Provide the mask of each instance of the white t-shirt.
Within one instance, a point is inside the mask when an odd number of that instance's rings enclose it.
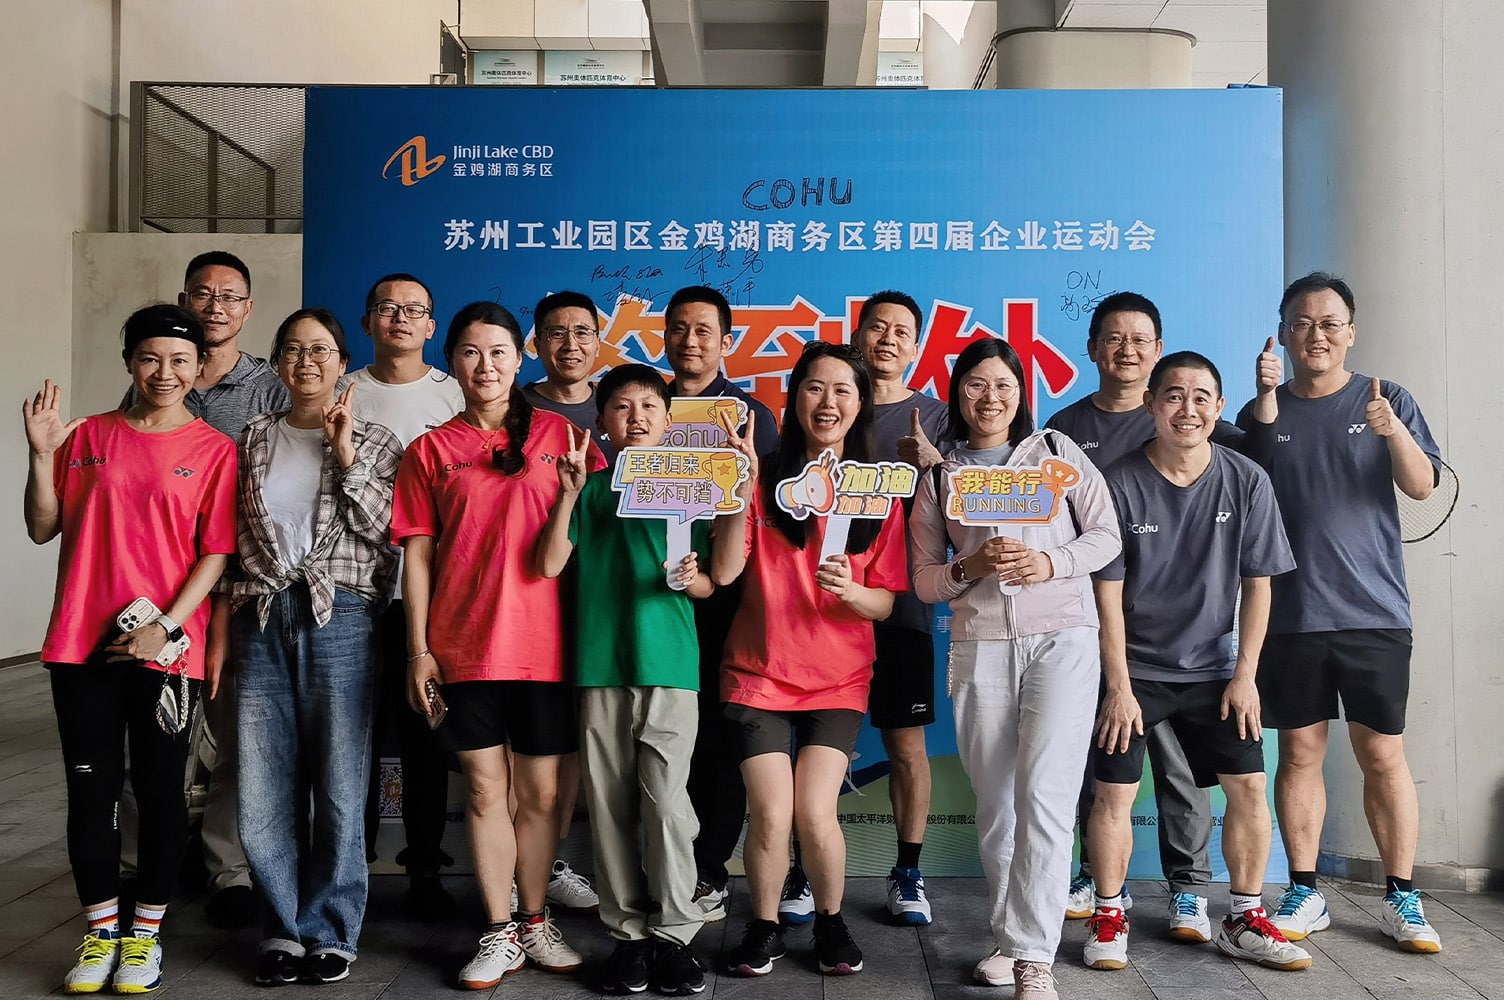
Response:
[[[325,436],[322,428],[301,429],[289,426],[285,417],[276,421],[269,435],[269,461],[262,497],[273,524],[277,544],[285,569],[292,570],[301,565],[312,550]]]
[[[353,401],[354,416],[365,421],[381,424],[391,430],[405,448],[420,435],[446,422],[464,408],[464,398],[456,379],[433,367],[421,378],[405,384],[391,384],[377,380],[367,366],[349,375],[348,380],[356,385]]]

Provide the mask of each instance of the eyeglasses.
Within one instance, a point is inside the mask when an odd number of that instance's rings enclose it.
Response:
[[[1130,345],[1139,350],[1146,350],[1152,347],[1155,343],[1154,339],[1139,336],[1127,337],[1117,334],[1111,334],[1100,338],[1100,343],[1110,349],[1116,349],[1126,345]]]
[[[311,359],[315,364],[324,365],[337,353],[336,349],[324,344],[315,344],[305,348],[295,344],[285,344],[277,352],[278,359],[285,363],[300,363],[305,355]]]
[[[249,300],[249,296],[230,293],[214,293],[207,290],[199,289],[187,293],[188,301],[197,307],[203,308],[214,302],[218,302],[227,307],[233,307],[244,303]]]
[[[1313,329],[1319,329],[1324,336],[1334,336],[1351,324],[1351,320],[1345,321],[1327,319],[1316,323],[1308,320],[1300,320],[1293,323],[1284,323],[1280,324],[1288,331],[1298,336],[1305,336],[1310,334]]]
[[[401,304],[389,301],[382,301],[375,304],[370,310],[382,318],[395,318],[400,312],[409,319],[422,319],[430,315],[432,311],[428,306],[416,303],[409,303]]]
[[[568,328],[560,326],[552,326],[541,329],[541,335],[548,344],[561,344],[567,339],[571,339],[578,343],[588,343],[596,339],[599,335],[596,329],[586,326],[579,326]]]
[[[978,400],[988,396],[994,396],[1002,401],[1010,400],[1017,394],[1019,387],[1017,383],[1009,381],[1002,381],[990,383],[980,379],[970,379],[963,382],[961,386],[962,393],[970,400]]]

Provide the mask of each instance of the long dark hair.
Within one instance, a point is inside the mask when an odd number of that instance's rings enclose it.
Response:
[[[461,337],[470,326],[476,323],[501,327],[509,333],[519,357],[523,355],[523,336],[519,322],[509,310],[495,302],[477,301],[462,307],[454,316],[449,325],[443,348],[446,361],[453,371],[452,356]],[[499,463],[500,470],[508,475],[518,475],[525,468],[524,449],[532,424],[533,407],[522,391],[519,380],[515,376],[509,392],[507,413],[502,424],[509,440]]]
[[[873,462],[875,450],[873,439],[874,405],[870,371],[857,348],[817,341],[807,344],[790,375],[784,415],[776,449],[762,465],[759,478],[765,518],[795,546],[803,549],[807,540],[807,521],[795,519],[776,504],[777,484],[799,473],[807,463],[807,437],[797,415],[797,393],[815,361],[824,357],[836,358],[851,367],[861,406],[844,439],[842,461]],[[848,555],[866,552],[875,540],[883,522],[870,518],[858,518],[851,524],[846,549]]]
[[[1017,409],[1009,430],[1009,444],[1015,446],[1034,430],[1034,424],[1027,396],[1027,386],[1020,357],[1007,342],[993,337],[980,337],[971,341],[958,356],[952,372],[949,391],[949,428],[963,442],[969,439],[970,427],[965,422],[961,412],[962,381],[972,370],[989,358],[1000,358],[1013,374],[1018,384]]]

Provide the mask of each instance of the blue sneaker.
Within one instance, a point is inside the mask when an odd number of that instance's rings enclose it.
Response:
[[[1394,891],[1385,895],[1383,908],[1380,912],[1380,924],[1384,933],[1394,939],[1402,950],[1420,953],[1433,954],[1442,951],[1439,935],[1427,921],[1424,915],[1419,891],[1404,892]]]
[[[888,910],[898,923],[917,926],[928,925],[932,919],[931,908],[927,898],[923,876],[918,868],[902,868],[894,867],[886,879]]]
[[[1317,890],[1302,885],[1290,885],[1279,897],[1271,921],[1287,940],[1294,941],[1304,940],[1310,934],[1327,928],[1330,924],[1330,917],[1324,896]]]

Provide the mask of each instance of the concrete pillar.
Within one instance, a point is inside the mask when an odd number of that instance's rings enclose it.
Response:
[[[987,60],[988,48],[997,29],[998,7],[992,3],[974,3],[958,34],[956,24],[942,23],[935,14],[925,9],[920,18],[925,84],[931,90],[972,88],[979,69]],[[995,61],[983,82],[983,87],[991,87],[995,69]]]
[[[1497,78],[1497,39],[1504,36],[1504,6],[1489,0],[1321,0],[1268,0],[1269,82],[1285,89],[1285,272],[1291,278],[1317,268],[1343,273],[1354,287],[1358,305],[1353,368],[1398,380],[1414,393],[1463,488],[1449,524],[1429,540],[1405,547],[1414,618],[1414,653],[1406,744],[1422,803],[1417,882],[1423,886],[1479,888],[1504,876],[1504,663],[1504,635],[1497,595],[1504,592],[1503,470],[1494,441],[1504,357],[1496,289],[1504,264],[1504,198],[1493,165],[1504,159],[1503,102]],[[1384,873],[1364,817],[1361,779],[1341,728],[1335,728],[1326,767],[1329,808],[1322,841],[1322,871],[1380,882]],[[1270,302],[1266,321],[1274,332],[1277,303]]]
[[[1191,86],[1191,50],[1195,38],[1182,32],[1154,29],[1066,29],[1028,27],[1001,31],[995,40],[997,88],[1002,89],[1116,89],[1187,88]]]

